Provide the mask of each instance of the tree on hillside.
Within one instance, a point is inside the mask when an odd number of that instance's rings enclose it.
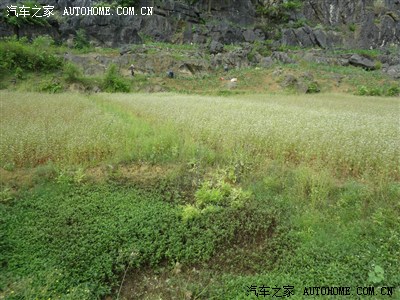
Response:
[[[271,23],[279,23],[287,21],[289,17],[291,12],[297,10],[301,8],[303,4],[301,0],[257,0],[257,11],[261,16],[265,18]]]

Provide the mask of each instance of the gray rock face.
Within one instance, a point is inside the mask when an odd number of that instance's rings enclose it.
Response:
[[[400,64],[398,65],[391,66],[387,68],[386,73],[390,76],[395,79],[400,79]]]
[[[356,27],[355,32],[345,39],[344,44],[349,47],[373,48],[385,46],[394,43],[400,43],[400,1],[396,0],[361,0],[357,1],[351,0],[305,0],[303,12],[306,18],[316,24],[320,24],[329,27],[348,26],[352,25]]]
[[[224,45],[221,43],[217,41],[213,40],[210,44],[209,50],[211,54],[215,54],[219,53],[223,51]]]
[[[277,51],[273,53],[271,57],[272,59],[283,63],[286,64],[294,63],[294,60],[289,57],[287,53],[283,52],[277,52]]]
[[[274,62],[272,58],[270,57],[264,57],[260,60],[259,65],[260,66],[264,68],[269,68],[273,66]]]
[[[361,56],[357,54],[355,54],[350,57],[349,62],[352,65],[359,67],[361,67],[367,70],[375,70],[376,68],[374,61],[371,60],[367,58]]]
[[[308,26],[295,29],[284,29],[283,31],[282,44],[289,46],[314,47],[319,47],[325,49],[331,48],[335,45],[341,44],[342,39],[338,33],[332,30],[313,29]]]
[[[143,42],[141,37],[145,36],[157,41],[194,43],[205,44],[211,40],[224,44],[251,42],[273,37],[274,35],[255,28],[261,28],[265,21],[261,16],[257,15],[256,10],[259,1],[251,0],[198,0],[191,6],[186,1],[169,0],[141,0],[139,7],[154,6],[154,15],[150,16],[94,16],[59,16],[51,20],[51,28],[46,27],[22,26],[19,31],[21,35],[25,35],[33,37],[45,33],[52,35],[56,39],[66,40],[79,29],[84,28],[94,45],[117,47],[125,45]],[[387,47],[393,44],[400,44],[400,0],[304,0],[302,10],[292,15],[292,22],[303,18],[307,19],[309,25],[298,28],[288,28],[286,23],[279,29],[275,29],[282,37],[280,41],[283,45],[294,46],[328,48],[340,47],[373,48]],[[98,0],[38,0],[42,4],[53,5],[59,12],[67,7],[76,6],[87,7],[97,4]],[[10,35],[14,33],[15,28],[0,21],[0,37]],[[15,4],[15,0],[1,0],[0,9],[5,9],[7,5]]]
[[[248,56],[251,51],[251,48],[250,48],[245,47],[240,49],[236,49],[232,51],[224,53],[220,53],[211,56],[211,66],[214,68],[222,67],[223,66],[227,66],[229,70],[230,69],[245,67],[249,67],[252,63],[249,61]]]

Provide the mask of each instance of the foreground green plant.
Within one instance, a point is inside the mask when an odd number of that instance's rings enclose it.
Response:
[[[0,63],[0,68],[6,71],[12,71],[18,69],[25,71],[32,71],[36,72],[43,71],[52,71],[60,69],[62,66],[62,59],[55,54],[53,48],[42,45],[38,41],[34,48],[25,38],[18,40],[14,38],[7,38],[0,41],[0,55],[3,59]]]
[[[18,201],[7,200],[7,205],[0,204],[2,238],[0,245],[1,252],[0,261],[5,267],[0,278],[0,283],[8,300],[22,297],[35,298],[53,298],[62,297],[66,299],[92,299],[111,293],[111,288],[119,284],[119,276],[130,266],[131,271],[148,264],[154,267],[163,261],[173,264],[176,260],[182,263],[206,261],[224,243],[234,242],[235,231],[242,230],[243,237],[250,238],[253,234],[249,228],[258,228],[257,224],[243,223],[248,212],[228,211],[192,221],[190,225],[181,222],[179,215],[179,208],[165,202],[156,193],[146,193],[130,188],[119,188],[113,185],[101,186],[91,186],[77,185],[61,179],[61,174],[57,178],[58,184],[47,184],[38,188],[33,192],[21,192]],[[254,220],[264,219],[264,224],[260,224],[261,228],[269,226],[268,213],[265,212]]]
[[[356,94],[356,95],[365,96],[386,96],[390,97],[399,96],[400,94],[400,86],[395,85],[391,86],[375,87],[368,87],[363,85],[358,87]]]
[[[113,65],[110,65],[106,73],[103,84],[103,89],[107,92],[124,92],[126,93],[130,91],[130,85],[129,81],[124,78],[120,75],[116,65],[112,64]]]

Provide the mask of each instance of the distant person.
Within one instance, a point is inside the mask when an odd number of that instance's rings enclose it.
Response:
[[[224,71],[227,72],[229,71],[229,69],[228,65],[224,65]]]
[[[129,68],[129,69],[131,72],[132,78],[134,75],[134,66],[132,63],[130,67]]]
[[[167,73],[167,77],[170,78],[174,78],[174,72],[171,70],[170,69]]]

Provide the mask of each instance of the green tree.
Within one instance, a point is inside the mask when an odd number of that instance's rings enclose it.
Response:
[[[301,8],[303,4],[301,0],[258,0],[257,9],[257,13],[261,15],[262,17],[266,18],[269,23],[273,23],[275,24],[285,22],[287,21],[289,17],[291,12],[297,10]]]

